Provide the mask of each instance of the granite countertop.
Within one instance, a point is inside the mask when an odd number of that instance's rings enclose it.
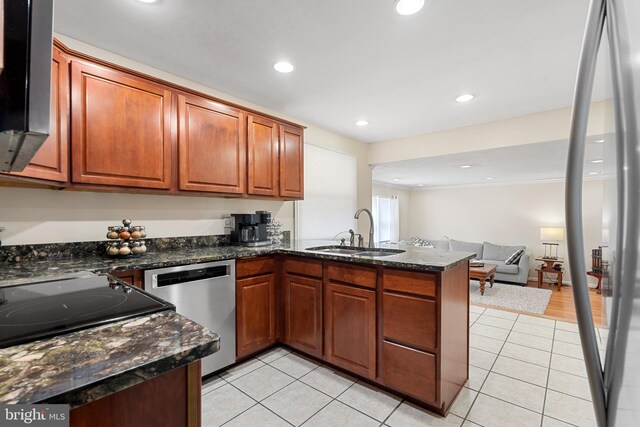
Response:
[[[391,245],[381,245],[380,247],[406,250],[405,252],[388,256],[376,257],[327,253],[310,251],[305,248],[330,245],[336,245],[336,241],[298,241],[287,244],[252,248],[239,246],[227,246],[183,248],[159,252],[149,252],[138,257],[122,258],[110,258],[106,256],[71,257],[71,258],[40,261],[0,263],[0,287],[31,282],[38,280],[59,280],[84,271],[104,273],[132,270],[141,270],[229,259],[239,259],[279,253],[307,256],[322,259],[334,260],[426,271],[444,271],[474,257],[475,253],[467,252],[439,251],[431,248]]]
[[[170,310],[143,316],[12,347],[0,349],[0,403],[6,404],[47,402],[70,404],[72,408],[98,399],[147,380],[172,369],[188,364],[217,351],[220,345],[220,336]]]

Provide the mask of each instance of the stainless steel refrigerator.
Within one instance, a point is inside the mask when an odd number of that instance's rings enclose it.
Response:
[[[591,0],[580,60],[575,91],[566,179],[566,223],[569,258],[579,329],[597,423],[601,426],[636,426],[640,425],[640,141],[640,0]],[[585,177],[585,146],[589,140],[588,133],[593,87],[604,84],[611,97],[604,98],[608,107],[591,113],[607,115],[599,121],[611,124],[609,131],[600,136],[603,147],[603,194],[605,202],[603,213],[603,259],[607,268],[603,285],[608,325],[608,335],[603,354],[598,350],[598,332],[594,330],[587,285],[585,251],[582,226],[582,184]],[[606,63],[607,77],[603,80],[596,74],[603,69]],[[602,90],[597,87],[598,97],[602,100]]]

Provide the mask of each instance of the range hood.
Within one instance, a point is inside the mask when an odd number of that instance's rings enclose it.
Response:
[[[5,172],[23,170],[47,138],[49,133],[50,121],[51,73],[53,16],[53,0],[0,0],[0,171]]]

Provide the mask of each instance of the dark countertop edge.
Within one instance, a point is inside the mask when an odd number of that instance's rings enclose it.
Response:
[[[317,252],[302,250],[275,249],[276,253],[316,258],[341,262],[384,266],[409,270],[439,272],[448,270],[462,263],[475,258],[476,253],[455,252],[461,254],[468,254],[455,261],[451,262],[445,266],[430,265],[424,263],[401,260],[396,260],[389,257],[361,257],[349,255],[321,253]],[[238,257],[239,260],[244,257]]]
[[[220,347],[220,337],[216,334],[217,338],[207,343],[192,348],[188,350],[158,359],[120,373],[102,378],[96,381],[60,394],[17,403],[37,404],[41,403],[58,404],[69,404],[72,409],[102,398],[156,377],[172,370],[189,364],[216,352]]]
[[[243,259],[282,254],[299,256],[361,264],[377,265],[416,270],[439,272],[448,270],[462,263],[475,258],[475,253],[459,252],[463,257],[445,266],[430,265],[424,263],[390,259],[386,257],[354,257],[350,255],[324,253],[302,250],[279,248],[271,248],[251,253],[242,253],[234,256],[220,255],[213,255],[197,257],[187,257],[183,259],[170,261],[162,261],[145,263],[143,257],[132,261],[134,262],[123,265],[112,265],[111,268],[96,268],[91,271],[98,273],[108,273],[125,271],[130,270],[143,270],[176,266],[194,263],[198,263],[228,259]]]

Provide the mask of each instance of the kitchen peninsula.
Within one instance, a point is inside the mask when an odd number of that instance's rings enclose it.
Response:
[[[141,271],[148,269],[229,259],[236,259],[236,360],[240,362],[272,346],[282,344],[405,397],[440,414],[445,414],[468,378],[468,262],[475,254],[458,252],[441,252],[430,249],[402,247],[402,252],[386,256],[346,255],[308,250],[326,242],[297,242],[276,247],[250,248],[227,246],[185,246],[171,251],[155,252],[151,241],[149,253],[134,259],[107,259],[99,254],[27,262],[29,255],[20,255],[20,247],[4,248],[3,263],[0,272],[0,286],[43,280],[52,280],[83,271],[111,273],[143,288]],[[0,392],[0,401],[7,401],[6,393]],[[30,247],[29,253],[43,252]]]

